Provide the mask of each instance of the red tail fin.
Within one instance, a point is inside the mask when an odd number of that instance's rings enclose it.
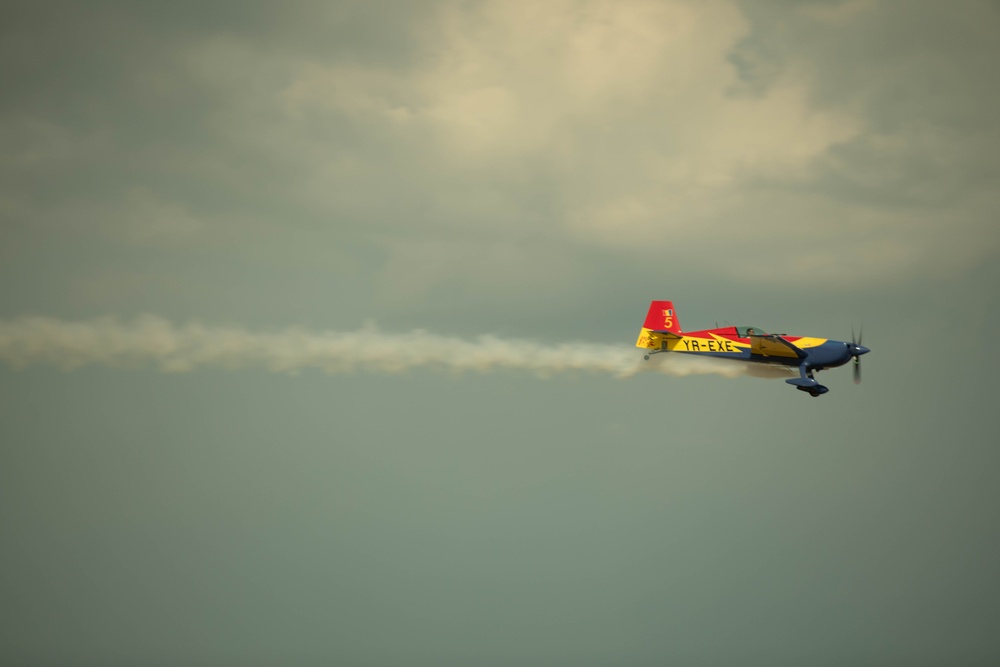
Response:
[[[678,334],[682,333],[674,306],[671,301],[652,301],[645,320],[643,327],[655,331],[668,331],[672,333]]]

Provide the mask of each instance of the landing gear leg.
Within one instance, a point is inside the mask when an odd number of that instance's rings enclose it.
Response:
[[[644,355],[644,359],[648,361],[651,355],[656,353],[669,351],[668,350],[666,341],[661,342],[661,343],[661,348],[657,350],[653,350],[649,352]]]
[[[807,393],[813,397],[817,397],[829,391],[827,387],[818,383],[814,377],[812,368],[803,365],[799,367],[800,373],[800,378],[786,380],[787,383],[795,386],[799,390]]]

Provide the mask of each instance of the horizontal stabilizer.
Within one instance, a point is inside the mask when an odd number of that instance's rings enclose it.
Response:
[[[678,334],[671,331],[663,330],[650,330],[650,334],[651,333],[657,334],[664,338],[676,340],[683,338],[683,336]]]
[[[673,340],[680,339],[682,336],[669,331],[657,330],[652,330],[645,327],[641,329],[639,337],[636,343],[637,347],[646,349],[667,350],[667,340]]]

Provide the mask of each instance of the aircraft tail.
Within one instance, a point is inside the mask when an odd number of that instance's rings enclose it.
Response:
[[[638,339],[636,343],[637,348],[656,349],[661,347],[663,338],[660,333],[667,332],[678,335],[683,334],[672,301],[652,301]]]

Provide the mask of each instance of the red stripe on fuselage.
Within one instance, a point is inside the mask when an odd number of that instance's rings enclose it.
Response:
[[[682,335],[686,337],[711,339],[713,335],[747,344],[750,344],[750,337],[739,337],[737,333],[736,327],[725,327],[715,329],[690,332],[686,332]],[[800,336],[794,336],[779,334],[786,341],[793,343],[803,338]]]

